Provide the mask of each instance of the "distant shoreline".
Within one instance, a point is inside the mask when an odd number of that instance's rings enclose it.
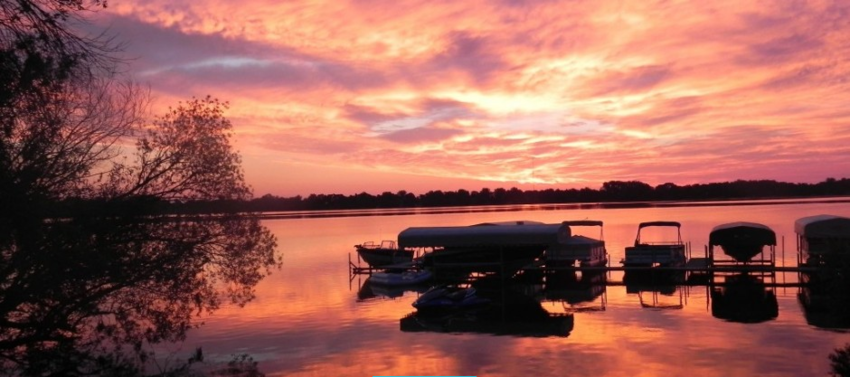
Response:
[[[392,216],[422,214],[479,213],[488,212],[550,211],[559,210],[581,210],[586,209],[641,208],[694,207],[721,206],[735,206],[791,204],[832,203],[850,203],[850,196],[830,196],[825,197],[743,199],[715,200],[696,201],[696,200],[666,201],[603,202],[548,204],[472,205],[468,206],[422,207],[359,209],[317,210],[273,211],[252,213],[252,217],[266,220],[344,217],[379,216]]]
[[[230,199],[172,202],[151,196],[136,196],[113,201],[104,199],[68,198],[50,205],[51,211],[44,217],[69,218],[81,216],[162,216],[191,217],[236,215],[257,217],[265,219],[336,217],[528,210],[557,210],[570,209],[740,205],[828,201],[837,202],[850,201],[850,178],[830,179],[815,184],[769,181],[739,181],[679,186],[672,183],[666,183],[654,187],[639,181],[606,181],[601,188],[528,190],[498,188],[494,190],[486,188],[476,191],[432,191],[418,195],[403,191],[382,193],[378,195],[363,193],[353,195],[331,194],[312,194],[306,197],[277,197],[269,194],[253,199]]]

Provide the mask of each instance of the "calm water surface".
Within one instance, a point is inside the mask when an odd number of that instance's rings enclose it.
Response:
[[[283,219],[263,222],[277,236],[285,264],[257,286],[257,298],[244,307],[226,306],[204,319],[205,325],[191,332],[184,344],[172,346],[178,356],[200,346],[209,360],[229,360],[233,354],[247,353],[259,362],[259,369],[268,375],[311,376],[437,375],[512,376],[535,375],[640,376],[682,375],[699,376],[824,376],[829,370],[828,354],[850,342],[850,334],[844,329],[825,329],[809,324],[798,300],[799,287],[767,287],[776,297],[778,316],[759,323],[739,323],[720,319],[713,312],[709,286],[682,286],[657,289],[613,285],[586,292],[593,300],[576,305],[532,291],[528,292],[550,313],[573,313],[571,330],[567,336],[530,337],[490,335],[476,332],[448,333],[428,331],[410,332],[401,330],[400,320],[415,310],[410,306],[419,293],[378,290],[364,284],[366,276],[349,275],[348,257],[355,258],[353,245],[368,240],[395,239],[400,231],[411,226],[469,225],[482,222],[520,220],[531,220],[551,223],[579,219],[602,219],[608,251],[615,265],[619,265],[624,247],[633,242],[639,221],[670,220],[682,222],[682,235],[697,256],[702,254],[712,227],[726,222],[749,221],[768,225],[785,241],[779,240],[777,265],[796,265],[796,242],[792,224],[796,218],[825,213],[850,217],[850,203],[815,203],[809,202],[757,205],[506,211]],[[796,283],[797,274],[777,274],[776,283]],[[610,272],[608,281],[622,281],[622,273]]]

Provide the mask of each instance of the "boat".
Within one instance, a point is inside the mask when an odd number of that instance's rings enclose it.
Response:
[[[570,227],[564,224],[548,224],[526,221],[485,223],[468,226],[428,227],[411,227],[401,232],[398,237],[400,249],[423,248],[433,250],[422,257],[423,265],[427,267],[454,268],[462,268],[482,272],[509,272],[524,266],[541,256],[547,248],[570,238]]]
[[[605,243],[602,239],[602,232],[603,222],[595,220],[578,220],[576,221],[564,221],[563,224],[569,227],[572,235],[563,242],[560,242],[547,249],[545,254],[547,266],[551,267],[566,266],[574,266],[577,260],[580,267],[597,266],[604,266],[607,262],[607,252],[605,247]],[[574,229],[578,227],[599,227],[599,238],[597,239],[575,234]]]
[[[747,222],[735,222],[719,225],[713,228],[709,237],[709,248],[716,246],[720,246],[725,254],[733,258],[739,262],[748,262],[763,251],[764,246],[776,246],[776,236],[774,231],[768,227],[762,224]]]
[[[368,241],[361,244],[355,245],[355,249],[362,260],[372,267],[380,267],[398,264],[402,263],[411,262],[413,258],[413,251],[397,247],[396,242],[391,240],[385,240],[378,244],[373,241]]]
[[[816,215],[795,220],[795,230],[797,237],[798,252],[801,264],[813,265],[828,264],[833,261],[838,262],[836,258],[850,258],[850,218],[831,215]]]
[[[450,311],[478,309],[484,308],[490,303],[490,299],[479,297],[475,288],[471,287],[465,288],[461,288],[456,286],[440,285],[431,288],[411,304],[419,311],[425,313],[442,313]]]
[[[681,238],[681,223],[672,221],[654,221],[640,223],[634,245],[625,248],[625,257],[622,262],[623,266],[676,266],[686,263],[685,246]],[[649,227],[667,227],[676,228],[677,237],[675,240],[656,242],[647,242],[641,239],[641,231]]]
[[[409,271],[395,272],[377,272],[372,274],[369,280],[372,284],[376,284],[392,286],[412,285],[424,283],[428,281],[432,278],[431,272],[427,270],[407,270]]]

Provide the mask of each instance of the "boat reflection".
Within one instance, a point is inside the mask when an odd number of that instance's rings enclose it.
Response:
[[[624,272],[623,282],[626,287],[627,294],[637,294],[641,307],[655,309],[680,309],[684,308],[684,293],[680,286],[685,283],[686,272],[682,271],[666,271],[638,270]]]
[[[809,325],[824,329],[844,331],[850,328],[850,292],[847,288],[847,269],[840,270],[817,274],[801,274],[801,280],[805,282],[798,295],[798,300],[803,310],[806,321]]]
[[[418,310],[400,319],[400,330],[406,332],[477,333],[530,337],[568,337],[574,325],[573,315],[568,313],[550,313],[542,307],[539,301],[525,292],[527,288],[505,279],[482,279],[459,292],[468,294],[471,289],[476,296],[475,304],[468,307],[453,307],[446,310]]]
[[[654,292],[660,293],[666,295],[673,295],[677,290],[678,286],[684,284],[686,275],[686,271],[664,271],[642,270],[632,270],[624,272],[623,280],[627,293]]]
[[[420,294],[425,292],[430,288],[429,284],[394,285],[381,284],[373,281],[371,276],[369,276],[362,283],[357,293],[357,301],[364,301],[373,299],[384,298],[394,299],[403,296],[405,292],[420,293]]]
[[[776,296],[772,289],[768,289],[760,276],[742,273],[726,277],[722,284],[711,287],[711,312],[714,317],[732,322],[747,323],[759,323],[776,319],[778,315],[778,304]]]
[[[594,311],[601,311],[606,309],[607,274],[603,271],[557,271],[545,276],[542,296],[545,301],[562,302],[565,312]]]

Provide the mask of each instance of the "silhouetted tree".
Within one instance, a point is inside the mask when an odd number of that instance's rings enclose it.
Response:
[[[43,202],[74,196],[85,195],[95,180],[92,174],[94,168],[115,157],[114,143],[132,133],[132,129],[139,121],[145,102],[143,94],[136,86],[115,81],[113,73],[116,62],[110,53],[114,50],[107,38],[81,36],[72,31],[68,24],[78,18],[79,13],[105,5],[102,1],[67,0],[18,0],[0,2],[0,207],[11,216],[25,214],[38,216],[46,206]]]
[[[251,198],[243,178],[239,160],[229,141],[231,124],[222,114],[227,105],[210,98],[190,100],[146,125],[143,121],[147,94],[135,85],[122,83],[115,74],[118,62],[110,39],[79,34],[69,26],[85,12],[107,5],[102,0],[0,0],[0,233],[0,372],[15,375],[139,375],[149,355],[144,344],[183,339],[196,313],[216,309],[224,297],[242,305],[253,297],[253,286],[280,261],[275,256],[275,238],[255,219],[238,214],[227,216],[200,216],[192,221],[179,216],[158,216],[157,209],[179,202],[208,203],[216,200],[221,209]],[[116,144],[137,139],[135,155],[122,155]]]
[[[610,181],[603,183],[602,192],[608,200],[621,201],[652,200],[653,188],[647,184],[637,181]]]
[[[153,127],[136,142],[137,150],[134,161],[127,163],[115,163],[108,180],[100,194],[108,198],[122,198],[138,196],[151,196],[172,201],[211,200],[242,200],[250,198],[250,190],[244,182],[240,157],[230,147],[232,123],[223,115],[228,105],[210,97],[182,103],[154,121]]]
[[[831,375],[835,377],[850,377],[850,343],[842,348],[836,349],[829,356],[831,367]]]

